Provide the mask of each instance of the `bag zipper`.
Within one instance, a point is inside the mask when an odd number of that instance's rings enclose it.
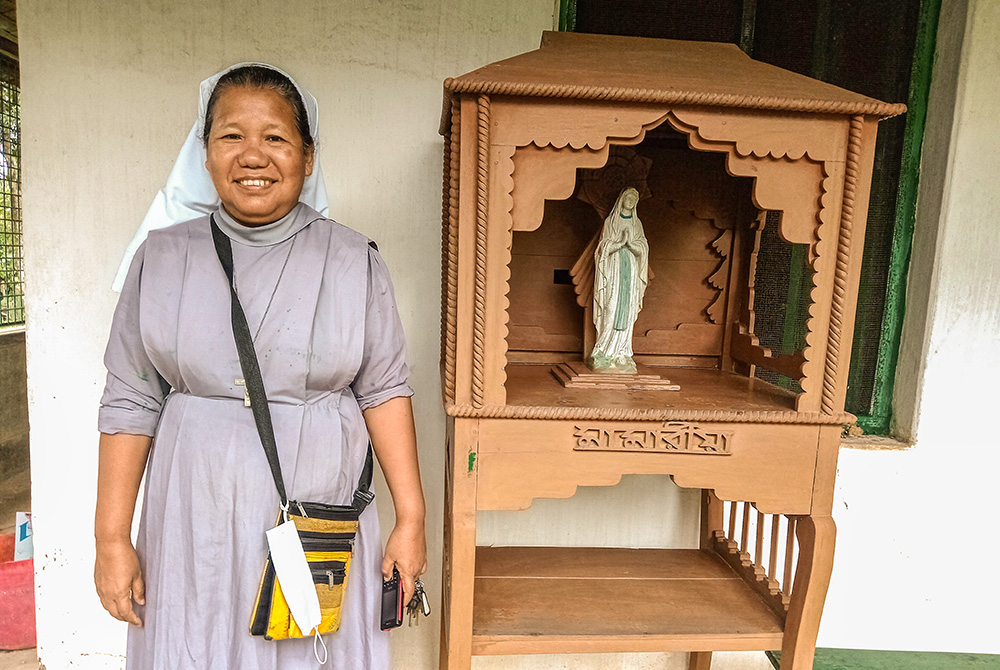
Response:
[[[304,503],[292,502],[306,517],[327,520],[350,521],[357,521],[359,517],[359,511],[352,506],[348,505],[327,505],[320,503]]]
[[[304,552],[345,552],[350,553],[353,549],[353,540],[309,538],[302,538],[301,541]]]
[[[299,537],[303,539],[325,539],[348,540],[353,540],[356,535],[356,532],[336,532],[314,531],[298,531]]]
[[[331,590],[336,585],[343,584],[346,576],[346,571],[342,562],[336,561],[330,561],[310,564],[310,570],[315,584],[327,583]]]

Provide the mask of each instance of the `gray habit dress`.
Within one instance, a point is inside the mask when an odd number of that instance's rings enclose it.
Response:
[[[99,415],[99,430],[155,436],[149,460],[137,547],[146,583],[146,606],[136,608],[145,626],[129,627],[127,666],[130,670],[225,669],[235,670],[318,669],[311,639],[271,641],[248,635],[249,618],[267,552],[264,532],[276,522],[278,497],[242,386],[234,382],[242,376],[233,337],[227,282],[213,245],[207,216],[150,233],[134,259],[115,314],[105,358],[108,378]],[[244,228],[220,210],[215,219],[232,241],[236,284],[255,343],[269,401],[283,475],[290,499],[349,504],[365,459],[368,437],[361,411],[397,396],[410,395],[403,337],[387,269],[366,238],[300,204],[282,220],[259,228]],[[379,630],[381,545],[376,508],[372,504],[361,516],[339,633],[324,636],[330,652],[327,669],[382,670],[388,667],[388,635]]]

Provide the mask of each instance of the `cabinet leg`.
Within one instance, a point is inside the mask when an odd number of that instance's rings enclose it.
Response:
[[[478,423],[458,420],[449,425],[448,458],[445,486],[445,510],[442,623],[439,670],[470,670],[472,650],[473,595],[475,575],[476,507],[477,469],[469,467],[469,453],[478,448]]]
[[[714,531],[723,529],[724,504],[715,494],[713,489],[702,489],[701,518],[701,549],[710,551],[714,546]]]
[[[712,652],[691,652],[689,660],[688,670],[710,670],[712,658]]]
[[[808,670],[812,668],[819,625],[832,570],[836,530],[834,520],[829,516],[796,516],[796,534],[799,545],[798,564],[783,638],[780,670]]]
[[[713,534],[715,530],[722,528],[723,512],[722,503],[715,495],[713,490],[703,488],[702,493],[701,518],[701,546],[703,550],[711,549],[713,545]],[[690,652],[688,670],[710,670],[712,658],[712,652]]]

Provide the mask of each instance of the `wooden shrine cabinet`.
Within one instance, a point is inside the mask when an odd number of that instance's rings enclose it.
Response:
[[[782,669],[809,669],[832,565],[835,529],[831,513],[838,447],[844,425],[854,420],[843,411],[877,122],[905,110],[749,59],[733,45],[545,32],[541,48],[446,81],[442,131],[445,138],[442,377],[448,419],[442,669],[467,670],[473,655],[690,650],[692,668],[709,669],[713,650],[782,650]],[[525,510],[535,498],[568,498],[581,486],[614,486],[624,474],[669,474],[679,486],[702,489],[701,549],[476,547],[476,515],[481,510]],[[679,386],[679,390],[567,388],[556,373],[561,363],[581,361],[594,341],[589,308],[595,242],[614,197],[629,185],[642,194],[637,210],[649,244],[649,283],[632,338],[636,361]]]

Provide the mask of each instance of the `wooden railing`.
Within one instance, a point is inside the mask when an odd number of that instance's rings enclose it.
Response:
[[[723,558],[757,591],[779,616],[783,617],[787,614],[798,552],[795,530],[795,517],[777,514],[767,515],[757,511],[751,503],[742,501],[717,501],[723,508],[722,528],[713,529],[711,538],[714,550]]]

